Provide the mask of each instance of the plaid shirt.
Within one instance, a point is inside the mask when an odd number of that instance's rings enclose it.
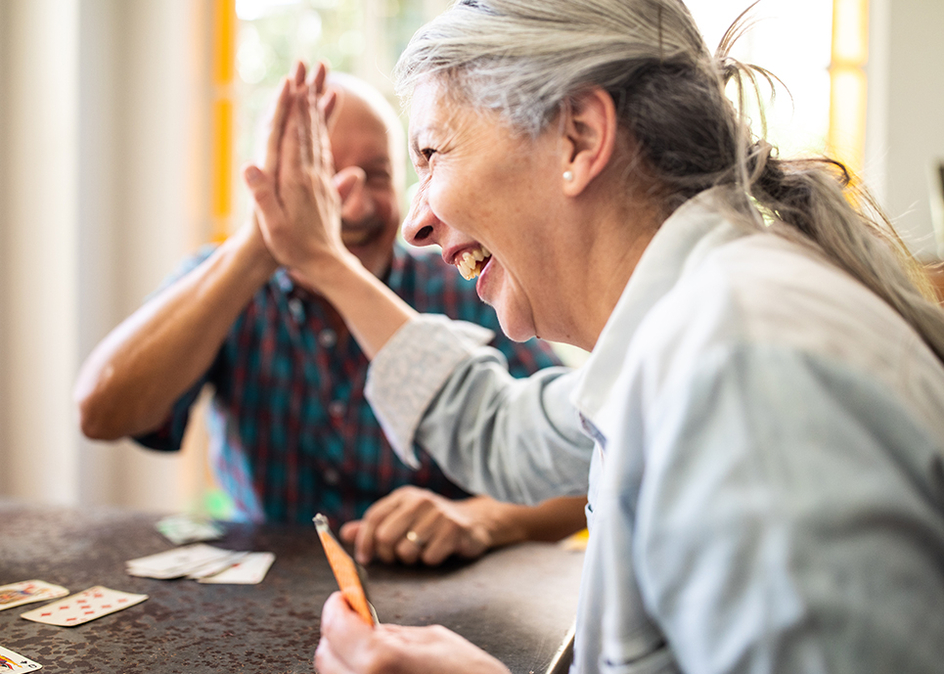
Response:
[[[403,465],[392,450],[363,394],[369,362],[347,331],[337,332],[338,318],[324,300],[294,285],[286,272],[280,269],[258,292],[233,325],[210,369],[176,402],[170,416],[159,429],[135,440],[151,449],[178,451],[192,406],[205,383],[215,388],[208,416],[212,463],[218,482],[233,499],[239,519],[310,523],[317,511],[327,515],[333,526],[362,516],[369,505],[402,485],[413,484],[455,498],[468,495],[448,480],[425,453],[420,452],[422,466],[416,472]],[[520,345],[502,335],[495,312],[477,298],[474,286],[434,254],[409,250],[397,244],[385,284],[419,312],[442,314],[488,327],[497,333],[493,344],[507,356],[511,373],[520,377],[559,362],[547,344],[536,340]],[[206,250],[185,262],[168,283],[200,264],[213,250]]]

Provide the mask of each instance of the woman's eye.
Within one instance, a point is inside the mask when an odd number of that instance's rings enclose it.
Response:
[[[429,148],[425,148],[421,150],[422,156],[426,159],[427,163],[431,158],[436,152],[436,150]]]

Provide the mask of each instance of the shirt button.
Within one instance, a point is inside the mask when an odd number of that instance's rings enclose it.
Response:
[[[336,486],[340,481],[340,476],[337,470],[333,468],[327,468],[323,473],[323,479],[326,484],[330,486]]]
[[[324,348],[332,348],[337,342],[337,335],[335,331],[329,328],[327,328],[318,333],[318,343]]]
[[[337,400],[330,402],[327,409],[330,416],[337,419],[343,416],[346,410],[346,406],[344,402],[340,400]]]
[[[305,317],[304,308],[302,301],[298,297],[288,300],[288,307],[296,323],[302,323]]]

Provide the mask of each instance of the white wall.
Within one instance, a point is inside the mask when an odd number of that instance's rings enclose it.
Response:
[[[944,2],[940,0],[870,0],[870,31],[869,94],[865,176],[912,250],[924,260],[937,257],[931,219],[928,171],[933,160],[944,158],[944,36]]]
[[[80,438],[70,392],[80,362],[104,334],[139,305],[183,255],[202,238],[204,230],[205,121],[208,98],[209,0],[2,0],[0,18],[0,101],[4,101],[0,129],[0,294],[1,300],[0,352],[0,496],[61,503],[115,503],[154,509],[174,508],[181,501],[180,458],[149,453],[125,443],[90,443]]]
[[[79,6],[78,0],[45,1],[5,3],[3,22],[4,107],[3,152],[5,180],[2,205],[3,239],[4,359],[4,484],[14,495],[34,494],[45,501],[72,502],[78,495],[78,461],[75,429],[67,422],[71,412],[67,393],[78,354],[75,293],[78,185],[77,181],[78,135],[76,111],[78,94],[77,33]]]

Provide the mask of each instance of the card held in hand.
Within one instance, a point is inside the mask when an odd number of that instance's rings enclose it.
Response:
[[[140,603],[147,599],[148,595],[125,593],[100,586],[96,586],[36,609],[21,614],[21,618],[46,624],[69,627],[79,625]]]
[[[368,601],[362,581],[355,562],[343,548],[330,531],[327,519],[324,515],[319,513],[313,519],[327,558],[342,593],[348,603],[368,625],[374,626],[378,621],[373,608]]]

